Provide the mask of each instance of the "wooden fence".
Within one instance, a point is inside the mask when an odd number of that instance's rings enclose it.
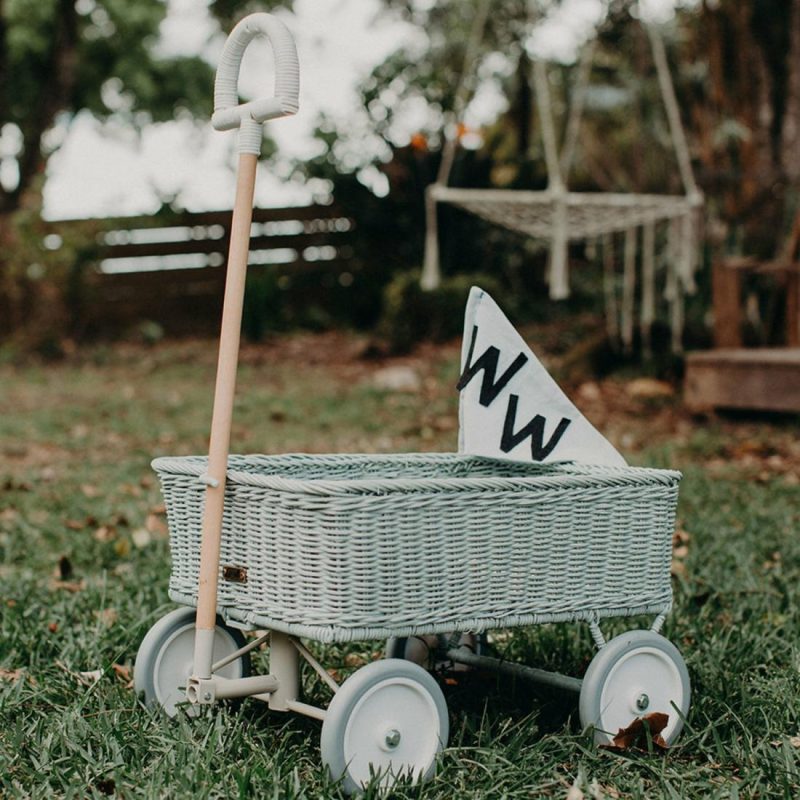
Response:
[[[106,333],[117,333],[143,320],[157,321],[169,334],[206,333],[218,329],[224,286],[231,217],[230,211],[209,212],[115,218],[93,222],[101,227],[91,265],[85,272],[79,314],[82,329]],[[354,220],[333,206],[312,205],[306,207],[254,209],[251,236],[249,277],[269,275],[289,306],[324,302],[323,295],[350,289],[357,278],[358,268],[353,251]],[[71,229],[91,227],[86,220],[53,222],[53,235],[67,237]]]

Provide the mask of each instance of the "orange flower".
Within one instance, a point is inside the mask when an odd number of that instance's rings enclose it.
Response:
[[[419,132],[414,134],[411,138],[410,143],[411,148],[417,151],[427,151],[427,138],[423,133]]]

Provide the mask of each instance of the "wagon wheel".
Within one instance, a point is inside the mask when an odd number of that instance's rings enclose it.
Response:
[[[683,659],[678,650],[670,641],[653,631],[637,630],[614,637],[598,651],[588,667],[580,693],[579,710],[582,727],[594,727],[595,744],[610,744],[618,730],[627,727],[635,719],[654,712],[668,714],[669,720],[661,735],[669,746],[675,741],[681,730],[690,705],[690,679]]]
[[[178,705],[186,700],[185,689],[193,667],[196,611],[192,608],[179,608],[165,615],[152,626],[144,638],[138,650],[134,668],[134,687],[137,694],[144,694],[145,703],[150,706],[160,706],[168,716],[173,717],[178,713]],[[215,631],[213,658],[219,660],[244,646],[245,640],[241,632],[225,625],[223,619],[218,616]],[[215,673],[226,678],[246,677],[250,671],[249,655],[245,654]],[[199,713],[199,705],[185,705],[188,715],[195,716]]]
[[[478,655],[484,655],[489,647],[486,633],[475,634],[464,633],[450,635],[446,634],[402,637],[392,637],[387,640],[385,648],[385,657],[402,659],[413,662],[431,671],[446,671],[447,669],[459,671],[472,669],[460,664],[453,665],[446,655],[448,648],[458,646],[465,646]]]
[[[327,710],[321,733],[321,750],[322,760],[334,780],[342,779],[342,787],[349,795],[360,791],[377,774],[381,789],[391,788],[398,779],[410,776],[415,783],[428,780],[434,774],[437,754],[446,746],[449,730],[447,707],[441,690],[433,677],[418,665],[399,659],[388,659],[370,663],[357,671],[344,682],[334,696]]]

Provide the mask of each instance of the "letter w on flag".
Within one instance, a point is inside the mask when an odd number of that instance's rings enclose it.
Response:
[[[489,295],[473,286],[467,304],[461,365],[461,377],[457,386],[460,392],[460,408],[459,452],[522,461],[576,461],[593,464],[625,465],[624,459],[568,399]]]

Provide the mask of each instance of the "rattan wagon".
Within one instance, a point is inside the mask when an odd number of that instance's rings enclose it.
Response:
[[[285,27],[271,16],[259,13],[242,21],[229,37],[217,81],[215,124],[240,128],[240,165],[209,457],[162,457],[152,463],[161,481],[169,523],[172,566],[169,594],[180,607],[155,623],[139,646],[134,682],[147,701],[172,715],[234,697],[253,697],[280,711],[295,711],[322,720],[321,746],[323,762],[347,792],[357,792],[373,779],[387,787],[400,776],[428,778],[449,738],[445,697],[415,642],[434,643],[433,660],[499,669],[580,694],[580,720],[601,743],[642,714],[660,710],[670,716],[662,736],[670,743],[678,735],[689,706],[689,678],[679,651],[658,632],[671,605],[670,558],[680,473],[664,470],[565,463],[519,463],[463,454],[325,455],[228,455],[252,186],[262,120],[296,110],[297,64],[292,39]],[[539,623],[585,621],[598,649],[583,679],[502,662],[458,640],[458,635]],[[235,106],[238,65],[245,46],[258,32],[268,35],[276,54],[276,100]],[[302,640],[330,643],[388,639],[388,657],[362,666],[339,685]],[[298,674],[302,658],[333,692],[326,709],[303,702]],[[653,626],[605,640],[599,626],[603,618],[651,614]],[[250,675],[250,651],[269,642],[269,674]]]

